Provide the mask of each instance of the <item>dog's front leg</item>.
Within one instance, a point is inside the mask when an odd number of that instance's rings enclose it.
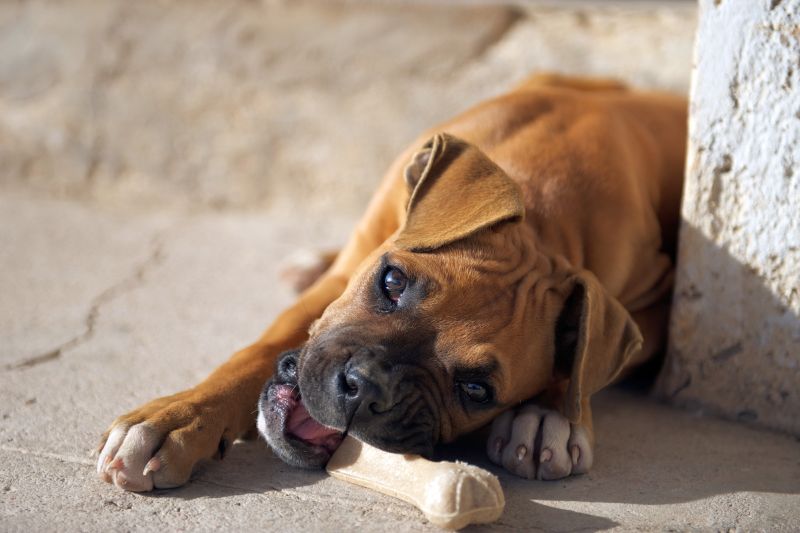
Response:
[[[592,467],[594,439],[591,410],[587,399],[582,407],[580,422],[572,423],[552,406],[557,404],[550,397],[537,401],[527,402],[498,416],[493,422],[487,445],[487,453],[491,461],[516,475],[530,479],[553,480],[587,472]]]
[[[154,400],[116,419],[102,438],[97,466],[98,474],[106,481],[126,490],[141,491],[179,486],[186,482],[198,461],[216,456],[221,457],[232,442],[254,426],[254,410],[263,384],[273,373],[276,358],[282,351],[299,346],[305,341],[310,324],[321,315],[325,308],[343,292],[347,281],[346,277],[331,274],[325,276],[301,296],[293,306],[284,311],[258,342],[238,352],[196,387],[174,395]]]
[[[101,478],[125,490],[140,491],[179,486],[187,481],[195,464],[203,459],[222,455],[233,440],[254,428],[257,401],[264,384],[273,375],[276,357],[284,351],[298,347],[306,341],[309,327],[345,289],[349,279],[363,260],[399,228],[409,198],[403,170],[417,147],[416,143],[400,155],[394,162],[347,244],[332,262],[330,269],[299,297],[296,303],[282,314],[255,344],[237,353],[198,386],[174,395],[154,400],[114,421],[101,440],[97,469]]]

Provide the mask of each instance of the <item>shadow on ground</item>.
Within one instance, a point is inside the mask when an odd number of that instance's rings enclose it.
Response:
[[[592,505],[583,506],[588,512],[559,508],[564,502],[573,507],[576,502],[633,505],[665,505],[695,502],[716,496],[748,492],[800,495],[800,445],[796,439],[782,434],[747,428],[742,425],[676,410],[638,393],[616,388],[599,394],[595,402],[598,441],[595,466],[589,474],[553,482],[530,481],[514,477],[487,461],[478,435],[442,448],[444,459],[465,460],[495,472],[501,479],[507,502],[501,525],[552,530],[603,530],[619,525],[617,521],[594,514]],[[153,497],[191,500],[201,498],[223,498],[242,493],[266,493],[317,484],[328,477],[324,472],[299,470],[285,465],[271,455],[262,441],[248,441],[236,445],[225,461],[208,463],[195,475],[191,484],[177,490],[156,492]],[[343,482],[334,481],[326,493],[334,501]]]

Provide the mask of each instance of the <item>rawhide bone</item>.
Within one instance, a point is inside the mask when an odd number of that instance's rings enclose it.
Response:
[[[327,470],[333,477],[401,499],[417,507],[431,523],[444,528],[459,529],[471,524],[486,523],[497,520],[502,513],[505,503],[503,491],[496,476],[481,468],[459,462],[433,462],[416,455],[395,454],[383,451],[347,436],[327,464]]]

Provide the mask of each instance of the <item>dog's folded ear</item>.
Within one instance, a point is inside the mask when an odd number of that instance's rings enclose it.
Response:
[[[556,353],[555,364],[556,372],[570,380],[564,402],[563,413],[571,422],[576,423],[580,420],[583,403],[593,394],[613,381],[630,359],[642,347],[642,336],[638,327],[626,309],[606,291],[593,274],[587,271],[582,271],[569,277],[561,288],[567,296],[562,310],[556,323]]]
[[[406,220],[395,243],[400,247],[414,251],[425,251],[432,250],[472,235],[480,230],[504,221],[519,220],[524,216],[524,206],[518,185],[476,147],[448,134],[437,134],[414,156],[405,170],[406,181],[411,191]]]

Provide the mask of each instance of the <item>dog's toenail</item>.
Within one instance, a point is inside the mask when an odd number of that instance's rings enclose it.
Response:
[[[494,454],[499,456],[505,443],[503,438],[497,438],[494,443]]]
[[[540,456],[540,462],[544,463],[550,461],[552,457],[552,452],[549,448],[545,448],[542,452]]]
[[[525,445],[521,445],[517,447],[516,453],[518,461],[522,461],[524,457],[525,457],[527,453],[527,449]]]
[[[580,459],[580,449],[578,445],[573,445],[571,448],[571,457],[573,465],[577,465]]]
[[[104,457],[103,457],[101,461],[98,461],[97,468],[97,473],[101,473],[105,471],[108,464],[111,461],[112,457],[108,455]]]
[[[145,466],[144,470],[142,475],[146,477],[149,473],[158,471],[161,467],[161,461],[156,457],[152,457]]]

